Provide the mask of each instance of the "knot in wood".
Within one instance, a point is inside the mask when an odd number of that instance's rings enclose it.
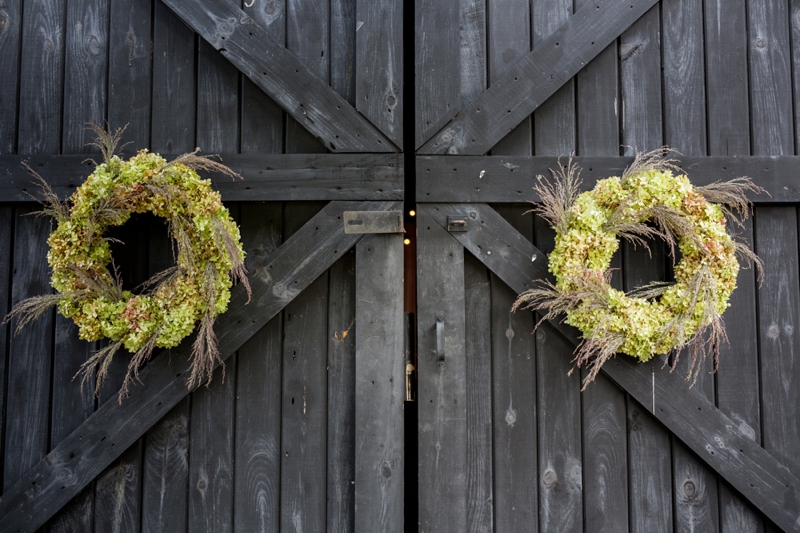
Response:
[[[755,43],[758,48],[764,48],[766,45],[766,39],[762,38],[758,38]]]
[[[686,481],[683,486],[683,490],[686,497],[690,499],[694,497],[696,493],[696,488],[695,484],[691,481]]]
[[[545,472],[543,476],[543,481],[545,485],[549,487],[555,483],[557,479],[556,473],[551,469]]]

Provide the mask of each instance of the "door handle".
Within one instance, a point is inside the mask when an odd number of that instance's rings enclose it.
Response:
[[[445,346],[444,323],[444,319],[442,315],[436,315],[436,323],[435,327],[436,331],[436,350],[437,360],[442,363],[445,359]]]

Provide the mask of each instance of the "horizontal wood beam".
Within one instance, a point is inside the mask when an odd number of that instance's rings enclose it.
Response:
[[[515,203],[540,200],[532,188],[538,175],[551,176],[549,169],[557,167],[557,158],[549,156],[416,156],[417,186],[417,202],[502,202]],[[679,164],[694,184],[701,185],[747,176],[770,193],[751,196],[749,200],[759,203],[800,202],[800,156],[724,156],[690,157],[679,156]],[[612,176],[619,176],[632,161],[632,157],[602,157],[580,156],[573,159],[582,168],[583,190],[590,190],[598,180]],[[562,157],[562,163],[566,163],[566,158]]]
[[[0,533],[32,532],[39,528],[190,392],[186,386],[189,369],[191,342],[187,340],[176,349],[163,352],[152,360],[140,373],[143,384],[132,386],[129,397],[120,404],[115,401],[106,402],[66,439],[59,444],[14,486],[0,497]],[[229,311],[218,318],[215,326],[222,358],[226,359],[278,313],[304,289],[364,236],[344,234],[342,219],[345,210],[387,210],[396,207],[396,202],[331,202],[271,255],[263,266],[251,273],[252,299],[248,305],[245,290],[240,285],[233,290]]]
[[[786,531],[797,531],[800,527],[800,480],[796,476],[796,466],[781,462],[740,430],[738,426],[697,390],[691,388],[682,375],[658,368],[659,361],[641,365],[628,356],[619,356],[606,363],[602,371],[640,403],[710,466],[777,525]],[[495,211],[485,204],[418,204],[418,210],[427,214],[446,230],[448,214],[467,217],[467,231],[450,234],[515,291],[519,293],[531,287],[532,280],[547,277],[547,257],[517,231]],[[577,345],[580,341],[580,331],[555,319],[551,324],[569,340]]]
[[[301,60],[284,47],[272,40],[265,29],[229,0],[164,0],[165,4],[277,103],[300,124],[321,140],[325,147],[334,152],[393,152],[397,150],[391,141],[323,80],[315,76]]]
[[[400,154],[270,154],[264,155],[224,154],[220,156],[224,163],[243,176],[244,180],[233,180],[227,176],[213,175],[208,176],[225,201],[395,200],[402,200],[404,187],[403,160]],[[37,195],[38,188],[32,177],[23,166],[24,161],[46,180],[61,198],[68,198],[94,168],[92,158],[99,161],[99,155],[88,155],[0,155],[0,202],[20,202],[33,201],[27,193]]]
[[[418,154],[485,154],[585,66],[655,4],[658,0],[599,0],[586,3],[559,28],[538,45],[472,103],[458,114],[418,150]]]

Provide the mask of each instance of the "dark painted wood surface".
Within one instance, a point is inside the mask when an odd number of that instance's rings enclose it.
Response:
[[[221,156],[222,162],[244,177],[234,180],[227,176],[211,175],[212,183],[226,201],[269,201],[402,199],[403,193],[403,164],[401,156],[373,154],[336,155],[320,154],[266,154],[250,155],[226,154]],[[94,163],[88,159],[99,159],[97,155],[61,156],[0,156],[0,202],[32,201],[28,193],[36,195],[37,188],[33,179],[21,163],[26,163],[44,177],[59,196],[66,199],[94,168]],[[181,132],[170,132],[176,136]]]

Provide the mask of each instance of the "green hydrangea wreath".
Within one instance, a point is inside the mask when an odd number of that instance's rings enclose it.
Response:
[[[746,178],[695,188],[685,175],[673,173],[677,168],[660,150],[639,156],[623,176],[599,180],[593,190],[579,194],[579,170],[570,163],[555,173],[553,182],[540,177],[535,189],[543,200],[532,209],[549,221],[556,231],[554,251],[549,255],[549,270],[555,277],[556,283],[546,282],[520,295],[514,306],[548,311],[543,319],[552,319],[565,311],[567,323],[580,329],[584,338],[576,353],[576,366],[591,363],[584,386],[593,380],[604,362],[620,351],[646,362],[656,354],[679,353],[685,346],[692,349],[689,376],[709,351],[713,354],[715,371],[718,364],[719,344],[726,340],[722,314],[729,305],[728,300],[735,287],[739,266],[736,255],[740,253],[760,264],[757,257],[742,243],[734,241],[727,231],[727,219],[748,216],[750,206],[744,193],[762,191]],[[654,283],[627,294],[610,286],[612,257],[619,247],[619,236],[639,245],[647,246],[646,238],[658,237],[666,241],[674,259],[676,245],[681,257],[674,269],[675,283]]]
[[[208,180],[201,179],[195,169],[215,170],[235,175],[230,169],[208,158],[189,153],[171,162],[144,149],[126,162],[112,153],[118,139],[105,133],[105,159],[73,194],[69,205],[61,204],[44,181],[46,207],[42,212],[54,216],[59,224],[49,237],[48,261],[52,271],[51,285],[58,293],[32,298],[18,304],[9,316],[20,316],[17,330],[55,304],[62,315],[73,320],[78,327],[80,338],[89,341],[107,338],[113,342],[95,354],[81,367],[85,378],[97,372],[96,388],[101,385],[113,356],[122,347],[133,353],[121,395],[126,394],[128,384],[156,347],[169,348],[178,345],[200,321],[197,339],[193,345],[190,387],[210,377],[215,365],[221,362],[213,330],[214,318],[227,310],[232,279],[243,282],[249,292],[239,229]],[[148,212],[167,220],[176,255],[176,266],[158,274],[146,282],[140,295],[124,289],[112,262],[110,240],[103,235],[107,228],[124,224],[132,214]]]

